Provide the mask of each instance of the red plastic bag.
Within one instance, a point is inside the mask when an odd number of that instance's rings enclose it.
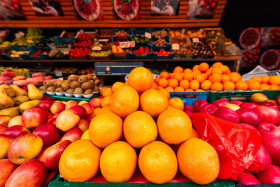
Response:
[[[192,123],[195,128],[200,135],[202,139],[206,141],[213,146],[216,150],[219,156],[220,164],[220,172],[218,178],[221,179],[228,179],[237,180],[238,175],[245,169],[249,167],[255,158],[258,151],[262,143],[261,137],[257,130],[250,128],[246,128],[239,125],[210,115],[205,113],[193,113],[192,118],[191,116]]]

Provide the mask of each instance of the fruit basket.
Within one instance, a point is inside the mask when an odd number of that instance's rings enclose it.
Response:
[[[30,49],[30,45],[29,47],[21,47],[14,45],[10,46],[10,48],[12,50],[5,52],[7,53],[2,53],[3,58],[10,60],[22,60],[22,59],[21,55],[24,54],[28,54]]]
[[[153,57],[153,53],[151,49],[151,46],[149,45],[147,46],[136,46],[133,48],[131,48],[131,58],[134,59],[152,59]],[[149,51],[150,52],[146,53],[147,51],[144,51],[144,53],[134,53],[135,51],[139,51],[140,49],[144,49],[142,50],[146,49],[147,47],[149,50]]]
[[[185,105],[188,105],[193,106],[193,104],[196,100],[201,99],[207,100],[207,96],[209,95],[209,92],[170,92],[170,98],[179,98],[183,101]]]
[[[153,57],[155,59],[171,59],[173,58],[173,54],[171,45],[169,44],[165,45],[167,46],[158,46],[152,45]],[[165,55],[164,53],[167,52],[169,52]],[[164,55],[162,55],[160,54],[164,54]]]
[[[161,30],[157,29],[151,28],[151,32],[152,36],[153,36],[157,38],[162,38],[166,36],[169,38],[170,34],[169,36],[168,28],[165,28]]]
[[[132,32],[132,28],[128,29],[120,29],[116,28],[115,31],[113,38],[115,36],[120,39],[121,38],[127,38],[127,37],[132,35],[133,31]]]

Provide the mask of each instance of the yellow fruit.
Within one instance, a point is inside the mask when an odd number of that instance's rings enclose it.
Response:
[[[112,86],[112,91],[114,92],[119,88],[125,84],[121,82],[115,82]]]
[[[181,110],[184,110],[184,105],[183,101],[179,98],[171,98],[173,99],[169,99],[169,105],[173,107],[174,108]]]
[[[90,139],[89,136],[89,130],[86,130],[83,134],[81,138],[82,139]]]

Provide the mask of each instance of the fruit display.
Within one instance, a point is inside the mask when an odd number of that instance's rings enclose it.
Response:
[[[254,49],[245,50],[243,53],[242,58],[245,62],[252,64],[256,64],[258,60],[260,57],[260,49],[258,48]]]
[[[109,57],[109,56],[111,52],[110,50],[106,51],[92,51],[89,55],[90,57],[95,58],[104,58]]]
[[[157,46],[165,46],[169,43],[165,40],[167,39],[162,38],[158,38],[156,41],[152,41],[152,43],[153,43]]]
[[[188,30],[187,33],[188,34],[190,38],[204,38],[204,34],[206,34],[204,32],[199,30],[200,31],[194,31]]]
[[[130,53],[130,50],[128,48],[126,49],[121,48],[120,46],[112,45],[112,53],[115,55],[120,56],[124,56],[129,53]]]
[[[132,50],[132,53],[137,55],[141,55],[151,53],[150,48],[148,47],[139,47],[139,49]]]
[[[126,38],[131,35],[127,32],[123,30],[119,30],[115,32],[115,35],[119,38]]]
[[[270,31],[269,36],[272,41],[278,43],[280,43],[280,28],[279,27],[275,27],[277,28],[274,28]]]
[[[44,81],[43,86],[39,87],[39,90],[50,95],[54,95],[55,94],[61,96],[65,96],[63,95],[70,97],[74,96],[77,97],[83,97],[90,98],[94,95],[93,94],[98,92],[100,87],[102,86],[101,81],[94,75],[93,77],[91,74],[83,75],[80,76],[76,75],[72,75],[68,76],[67,80],[59,80],[61,79],[53,80],[48,80]]]
[[[178,66],[174,69],[173,73],[162,72],[159,77],[155,79],[155,82],[159,88],[163,88],[170,92],[200,92],[206,90],[216,91],[229,90],[280,90],[280,76],[272,75],[274,76],[264,76],[260,77],[254,76],[248,80],[244,81],[239,73],[235,72],[231,72],[228,66],[224,65],[220,62],[215,62],[210,68],[207,63],[203,62],[202,64],[196,65],[191,69],[183,69],[182,67]]]
[[[248,28],[242,32],[239,39],[239,42],[242,48],[247,49],[253,49],[259,45],[261,40],[261,35],[259,31],[255,28]]]
[[[16,76],[27,76],[25,77],[29,76],[29,70],[25,68],[17,68],[9,67],[8,70],[9,70],[14,73],[15,73]],[[0,67],[0,74],[1,74],[6,71],[7,68],[5,67]],[[5,77],[4,75],[3,77]]]
[[[192,47],[195,51],[193,54],[193,58],[207,58],[205,59],[210,58],[214,58],[215,55],[214,54],[212,50],[209,45],[209,44],[202,40],[199,41],[201,42],[198,42],[194,43]]]
[[[163,30],[157,31],[150,33],[153,35],[157,38],[163,38],[168,35],[168,33],[164,28]]]
[[[158,56],[169,56],[171,53],[171,51],[167,51],[163,49],[158,50],[160,51],[153,51],[155,55],[156,54]]]
[[[133,38],[132,36],[132,41],[135,41],[135,45],[142,45],[140,46],[147,45],[149,42],[150,44],[150,38],[146,37],[143,35],[139,36],[139,34],[136,34]]]

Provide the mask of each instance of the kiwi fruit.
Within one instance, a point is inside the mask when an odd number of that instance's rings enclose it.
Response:
[[[73,94],[74,90],[75,89],[69,88],[71,89],[67,89],[66,92],[66,93],[71,94]]]
[[[58,81],[54,82],[54,86],[57,88],[62,86],[60,85],[64,82],[61,80],[56,80]]]
[[[100,83],[99,87],[103,87],[105,85],[101,84]]]
[[[73,89],[80,87],[81,87],[81,84],[77,81],[73,81],[70,83],[70,87]]]
[[[69,82],[74,81],[78,81],[79,77],[78,75],[71,75],[68,77],[68,81],[71,81]]]
[[[87,89],[84,93],[84,95],[89,95],[93,93],[93,90],[91,89]]]
[[[99,91],[99,86],[95,86],[94,89],[94,91]]]
[[[92,78],[94,81],[98,79],[96,75],[95,74]]]
[[[57,88],[56,88],[55,92],[64,92],[63,88],[59,87]]]
[[[61,86],[65,92],[67,90],[70,88],[70,83],[68,81],[64,81],[61,85]]]
[[[95,85],[97,85],[101,84],[101,82],[98,78],[96,81],[95,79]]]
[[[92,80],[93,78],[94,77],[90,74],[85,75],[87,76],[88,80]]]
[[[81,87],[83,90],[91,89],[92,87],[91,83],[89,82],[84,82]]]
[[[53,81],[51,80],[45,80],[43,84],[46,88],[47,87],[53,86]]]
[[[47,89],[48,92],[55,92],[55,87],[53,86],[49,87]]]
[[[96,83],[92,80],[90,81],[89,81],[91,85],[91,88],[94,88],[95,84]]]
[[[83,94],[83,92],[82,88],[78,87],[79,88],[75,88],[74,93],[75,94]]]
[[[46,91],[47,89],[47,87],[46,86],[43,86],[39,87],[39,90],[42,91]]]
[[[88,81],[88,77],[85,75],[81,75],[78,80],[78,82],[83,83]]]

